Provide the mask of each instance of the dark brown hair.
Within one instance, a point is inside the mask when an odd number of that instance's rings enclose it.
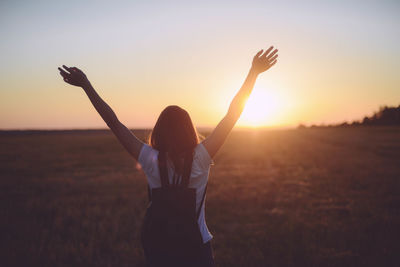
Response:
[[[173,164],[175,172],[180,176],[183,172],[183,164],[189,161],[192,162],[194,149],[199,142],[199,136],[187,111],[175,105],[172,105],[165,108],[161,113],[149,137],[149,141],[150,146],[159,151],[159,164],[165,164],[166,160],[170,159]]]

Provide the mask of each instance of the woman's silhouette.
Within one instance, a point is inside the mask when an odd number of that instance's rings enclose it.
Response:
[[[178,262],[188,266],[215,266],[210,241],[212,237],[206,225],[203,206],[210,166],[213,158],[222,145],[239,118],[244,108],[247,99],[252,91],[258,75],[272,67],[277,61],[277,50],[271,46],[265,52],[261,50],[254,56],[250,70],[244,83],[230,104],[228,112],[208,137],[200,143],[197,133],[188,113],[178,106],[169,106],[162,111],[151,133],[148,144],[142,142],[125,126],[119,120],[113,111],[99,96],[83,72],[77,68],[63,65],[64,69],[58,68],[65,82],[75,86],[82,87],[97,111],[127,151],[138,161],[147,177],[152,210],[148,210],[145,221],[143,243],[147,266],[178,266]],[[167,256],[173,248],[185,249],[191,247],[181,242],[191,242],[195,244],[197,236],[200,241],[200,246],[191,246],[196,249],[195,258],[191,258],[192,262],[186,262]],[[171,234],[171,230],[160,230],[167,221],[172,223],[175,219],[181,231],[175,229],[176,237],[185,229],[185,235],[176,238]],[[175,212],[188,208],[191,217],[195,222],[195,228],[185,227],[182,223],[190,223],[190,218],[186,220]],[[171,202],[167,201],[171,199],[171,192],[177,192],[172,194],[181,195],[180,202],[187,202],[190,204]],[[173,188],[178,188],[186,182],[187,190],[192,190],[181,194],[179,190],[169,190]],[[186,252],[181,254],[182,260],[192,252]],[[153,225],[162,222],[157,227]],[[162,212],[164,217],[157,214]],[[187,200],[182,201],[187,196]]]

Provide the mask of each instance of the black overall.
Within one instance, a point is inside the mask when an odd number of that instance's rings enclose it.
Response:
[[[141,239],[146,259],[147,266],[214,266],[204,262],[208,249],[211,253],[211,248],[209,243],[204,245],[197,221],[204,201],[207,185],[205,189],[199,209],[196,212],[196,188],[188,188],[192,164],[193,156],[185,159],[183,175],[179,182],[177,178],[170,185],[166,165],[166,153],[160,152],[158,157],[161,183],[161,188],[153,188],[151,191],[149,186],[149,198],[150,204],[146,211],[143,227],[142,228]]]

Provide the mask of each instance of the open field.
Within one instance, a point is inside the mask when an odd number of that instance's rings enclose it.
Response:
[[[214,235],[213,244],[217,266],[400,266],[400,127],[344,128],[233,132],[217,156],[211,171],[206,203],[206,215],[209,228]],[[139,231],[147,202],[145,174],[135,168],[135,163],[109,131],[95,132],[24,133],[0,133],[0,266],[143,266],[144,262],[139,239]],[[147,132],[139,131],[138,135],[143,138]]]

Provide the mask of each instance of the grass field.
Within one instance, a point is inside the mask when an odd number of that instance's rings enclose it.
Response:
[[[377,127],[373,128],[360,127],[355,128],[306,129],[263,131],[234,131],[217,155],[211,171],[206,203],[207,224],[214,236],[213,244],[217,266],[400,266],[400,128]],[[140,228],[147,201],[146,181],[143,173],[135,168],[136,164],[109,131],[96,132],[20,133],[0,132],[0,266],[144,266],[144,260],[139,239]],[[137,131],[138,136],[144,138],[147,132]]]

